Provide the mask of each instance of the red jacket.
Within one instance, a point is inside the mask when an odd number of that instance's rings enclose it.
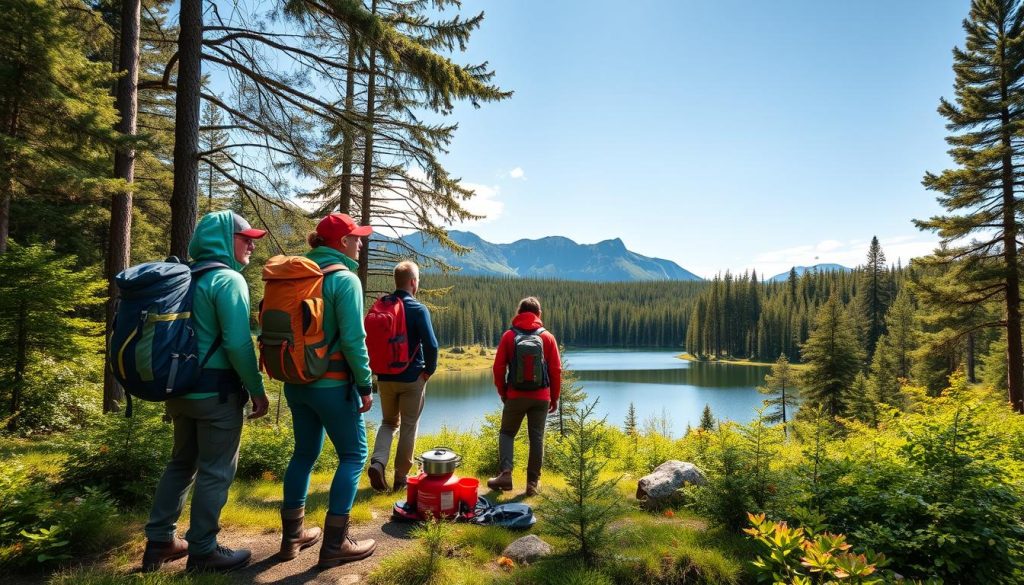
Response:
[[[544,359],[547,364],[549,387],[531,391],[518,390],[506,387],[506,377],[509,364],[514,352],[514,331],[508,330],[503,335],[499,343],[493,367],[494,383],[501,398],[526,398],[548,400],[555,402],[559,399],[561,383],[561,364],[557,341],[553,335],[546,330],[540,334],[542,341],[544,353]],[[517,314],[512,323],[513,327],[526,331],[532,331],[544,326],[538,315],[531,312],[526,312]]]

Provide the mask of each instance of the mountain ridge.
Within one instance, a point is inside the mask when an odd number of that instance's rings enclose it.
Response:
[[[579,244],[567,237],[555,235],[534,239],[523,238],[507,244],[496,244],[485,240],[473,232],[454,230],[449,232],[449,237],[459,245],[471,248],[470,252],[462,256],[441,247],[418,231],[399,238],[425,255],[436,257],[453,266],[460,268],[459,274],[479,276],[503,276],[537,278],[549,278],[593,282],[666,281],[699,281],[704,279],[669,260],[645,256],[629,250],[621,238],[613,238],[592,244]]]

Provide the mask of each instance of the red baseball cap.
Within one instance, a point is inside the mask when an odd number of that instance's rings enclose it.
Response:
[[[233,228],[235,234],[240,235],[254,239],[258,239],[263,237],[267,234],[266,230],[257,229],[252,227],[243,217],[236,213],[232,212]]]
[[[316,228],[316,233],[328,241],[336,241],[348,235],[353,235],[361,237],[370,235],[373,231],[371,226],[359,226],[349,215],[339,212],[335,212],[327,216],[320,221]]]

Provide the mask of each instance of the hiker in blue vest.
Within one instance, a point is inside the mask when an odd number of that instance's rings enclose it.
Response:
[[[245,565],[251,558],[250,550],[232,550],[218,544],[219,518],[236,471],[245,404],[250,398],[253,406],[250,418],[263,417],[269,407],[250,332],[250,302],[247,283],[239,272],[248,264],[257,240],[266,234],[265,230],[254,229],[240,216],[230,211],[209,213],[199,221],[189,247],[189,254],[195,262],[212,261],[224,264],[231,269],[210,270],[197,277],[192,309],[200,357],[206,361],[198,382],[191,392],[181,397],[168,399],[165,404],[174,426],[174,440],[172,456],[157,487],[145,532],[148,539],[143,558],[143,571],[157,570],[163,563],[188,555],[187,569],[225,571]],[[189,527],[184,541],[176,536],[176,525],[194,480]]]
[[[429,310],[414,297],[419,288],[419,268],[414,262],[404,261],[395,266],[394,273],[396,288],[393,294],[404,306],[407,346],[407,364],[401,373],[389,374],[377,373],[382,415],[382,421],[376,436],[375,447],[367,473],[372,487],[379,492],[389,489],[384,476],[395,432],[399,431],[399,439],[395,458],[393,491],[405,490],[407,476],[413,464],[413,456],[419,420],[423,407],[427,381],[437,368],[438,343],[432,327]]]
[[[305,256],[324,268],[340,264],[346,268],[325,275],[322,287],[324,306],[323,332],[327,340],[338,340],[328,348],[331,364],[323,378],[307,384],[284,383],[284,393],[292,414],[295,448],[284,477],[282,513],[283,527],[282,558],[288,558],[298,549],[313,543],[321,537],[318,528],[303,528],[304,508],[313,467],[322,450],[325,432],[334,446],[340,461],[330,488],[319,566],[325,568],[369,557],[377,546],[373,538],[357,541],[349,537],[349,517],[368,450],[363,414],[372,407],[371,386],[372,382],[363,324],[363,291],[356,271],[363,237],[373,232],[371,226],[360,226],[347,214],[332,213],[320,221],[315,231],[307,236],[311,249]]]
[[[513,489],[512,473],[514,441],[525,417],[529,440],[529,453],[527,467],[526,495],[531,496],[537,493],[542,468],[547,414],[555,412],[560,397],[561,379],[561,364],[557,341],[554,336],[543,327],[540,301],[533,296],[521,300],[511,328],[504,333],[499,343],[493,366],[493,380],[503,404],[499,441],[499,475],[487,480],[489,489],[505,491]]]

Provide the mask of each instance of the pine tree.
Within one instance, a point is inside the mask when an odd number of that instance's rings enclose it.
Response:
[[[637,416],[635,406],[633,402],[630,402],[624,423],[624,430],[627,435],[633,438],[637,437],[639,433]]]
[[[758,387],[759,392],[772,396],[764,401],[765,407],[771,409],[764,417],[765,421],[772,424],[782,422],[784,435],[788,436],[787,426],[798,403],[797,378],[796,374],[785,355],[781,354],[773,366],[770,373],[765,376],[764,380],[765,384]]]
[[[855,334],[850,326],[846,309],[842,306],[837,292],[833,291],[828,300],[818,312],[813,331],[801,350],[802,361],[808,366],[801,376],[801,383],[805,398],[810,404],[823,406],[830,416],[835,417],[845,415],[850,387],[861,367],[864,355]]]
[[[605,433],[604,420],[594,421],[593,417],[598,401],[582,406],[573,417],[567,420],[568,431],[565,440],[566,449],[555,451],[554,467],[565,477],[566,488],[553,488],[540,493],[547,507],[550,533],[567,539],[570,547],[576,550],[588,564],[595,565],[610,539],[609,525],[624,509],[623,501],[616,488],[619,479],[599,479],[608,462],[600,454],[606,450],[602,442]]]
[[[865,327],[865,342],[868,359],[873,355],[878,338],[885,332],[885,315],[891,301],[888,269],[885,262],[885,256],[876,236],[872,238],[864,267],[860,275],[857,294],[860,301],[860,311]]]
[[[210,101],[205,101],[202,108],[199,141],[200,157],[202,161],[199,174],[199,184],[200,194],[205,200],[203,206],[205,213],[221,209],[236,192],[237,188],[219,172],[215,169],[215,165],[221,168],[230,168],[230,159],[224,150],[229,143],[229,133],[224,129],[225,123],[224,113]]]
[[[122,188],[123,184],[110,177],[113,146],[121,143],[113,129],[117,116],[110,90],[114,82],[110,64],[91,60],[88,56],[110,39],[109,30],[97,14],[78,1],[70,0],[65,4],[44,0],[13,0],[5,3],[0,20],[0,254],[5,253],[10,233],[24,243],[33,239],[17,232],[12,221],[12,202],[16,199],[63,201],[97,201]],[[25,217],[20,219],[25,233],[51,226],[40,225],[37,217]],[[75,240],[77,230],[68,230],[61,226],[61,240]]]
[[[704,431],[710,432],[714,430],[716,425],[716,421],[713,415],[710,405],[706,404],[703,410],[698,428]]]
[[[924,293],[935,298],[937,306],[970,307],[998,301],[1003,305],[1003,318],[985,325],[1005,327],[1007,333],[1009,401],[1017,412],[1024,413],[1024,349],[1021,337],[1020,259],[1018,253],[1020,206],[1016,191],[1023,178],[1021,168],[1024,146],[1016,139],[1024,122],[1024,49],[1024,16],[1018,0],[973,0],[968,17],[962,22],[966,33],[966,46],[954,48],[955,103],[942,98],[938,112],[948,120],[950,154],[957,168],[926,174],[922,183],[929,189],[939,192],[938,200],[950,214],[915,221],[919,228],[938,232],[945,246],[923,262],[940,268],[946,277],[924,285]],[[953,329],[958,338],[979,326],[975,323],[965,323]],[[972,236],[976,237],[967,244],[959,244]]]
[[[21,247],[11,241],[8,254],[0,255],[0,365],[0,370],[9,383],[3,385],[11,390],[8,399],[8,430],[18,427],[17,414],[20,407],[26,372],[31,361],[47,356],[58,358],[70,358],[95,349],[103,330],[103,322],[95,322],[76,316],[84,310],[100,305],[105,284],[95,270],[81,270],[75,266],[77,259],[73,256],[60,256],[40,245]]]

